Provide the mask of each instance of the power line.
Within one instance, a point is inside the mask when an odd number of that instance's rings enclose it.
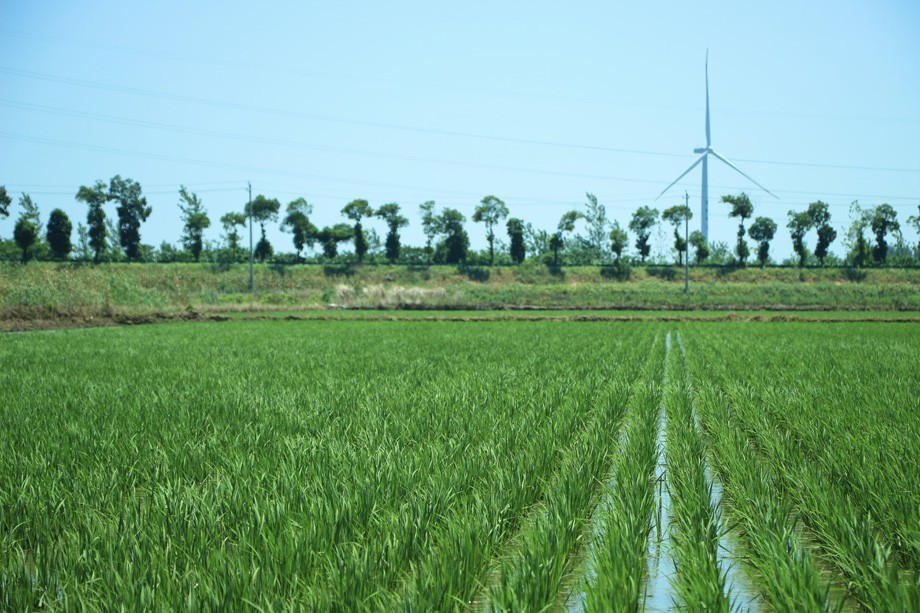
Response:
[[[528,139],[459,131],[444,130],[331,116],[202,98],[178,94],[173,94],[39,73],[0,66],[0,72],[17,76],[154,98],[275,115],[298,117],[306,119],[436,135],[519,144],[663,157],[688,158],[686,154],[637,149],[620,148],[535,139]],[[767,160],[752,158],[734,158],[747,163],[831,169],[915,173],[920,173],[920,168],[906,168]],[[95,119],[185,131],[191,133],[208,133],[213,136],[254,139],[260,137],[244,137],[225,133],[172,126],[109,116],[95,115]],[[91,116],[92,114],[6,100],[5,105],[77,116]],[[302,146],[278,141],[274,143],[290,146]]]
[[[682,154],[579,144],[498,136],[484,134],[427,128],[307,113],[297,111],[215,100],[179,94],[173,94],[52,75],[38,73],[0,66],[0,72],[22,77],[85,87],[100,89],[139,96],[267,114],[331,122],[428,134],[529,145],[533,145],[656,156],[673,157],[686,157]]]

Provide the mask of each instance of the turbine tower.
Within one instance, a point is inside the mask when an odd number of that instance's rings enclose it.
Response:
[[[657,201],[665,193],[698,165],[702,163],[701,217],[701,228],[704,238],[708,243],[708,156],[711,155],[720,160],[727,165],[775,198],[779,198],[714,150],[711,146],[709,90],[708,85],[708,51],[707,49],[705,68],[706,102],[705,131],[706,147],[694,148],[693,152],[701,155],[691,166],[660,193],[656,199]]]

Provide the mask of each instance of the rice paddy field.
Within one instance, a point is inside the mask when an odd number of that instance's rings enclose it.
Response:
[[[641,610],[920,611],[920,326],[916,322],[552,321],[289,321],[281,319],[58,330],[0,335],[0,609],[99,610],[385,610],[636,611]]]

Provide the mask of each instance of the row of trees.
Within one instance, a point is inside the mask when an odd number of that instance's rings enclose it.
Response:
[[[240,211],[227,213],[219,219],[224,231],[220,259],[238,261],[249,254],[241,245],[241,231],[250,219],[259,226],[260,236],[253,253],[260,262],[272,259],[275,251],[266,235],[266,224],[280,221],[281,230],[292,234],[295,261],[304,261],[305,250],[318,248],[325,260],[335,260],[343,243],[353,242],[354,258],[363,263],[373,244],[379,243],[374,230],[366,230],[364,224],[373,217],[382,220],[387,230],[382,252],[386,261],[400,262],[403,250],[399,231],[410,223],[398,203],[387,203],[375,209],[365,199],[352,200],[340,210],[346,221],[320,228],[311,222],[312,206],[301,197],[283,207],[278,200],[259,194]],[[537,230],[519,218],[509,218],[509,207],[493,194],[483,198],[475,209],[471,221],[484,224],[488,246],[484,264],[494,265],[497,251],[506,248],[511,263],[521,263],[528,257],[544,257],[555,266],[567,251],[585,262],[622,261],[629,247],[629,233],[616,221],[608,221],[605,207],[589,192],[583,209],[564,212],[553,233]],[[86,224],[77,225],[79,255],[96,261],[112,259],[149,260],[152,248],[141,243],[140,227],[153,211],[137,182],[117,175],[109,181],[80,187],[75,198],[87,206]],[[634,212],[627,227],[635,235],[635,257],[644,264],[650,254],[652,233],[659,223],[672,226],[677,263],[682,264],[692,246],[696,263],[705,263],[713,251],[727,251],[723,244],[708,245],[700,231],[693,231],[685,241],[684,226],[694,215],[689,207],[680,205],[662,211],[643,205]],[[848,260],[854,266],[886,263],[891,235],[902,240],[896,212],[889,204],[864,209],[854,202],[851,208],[852,224],[847,234]],[[14,228],[14,241],[24,261],[45,254],[55,259],[67,259],[74,249],[71,239],[73,224],[61,209],[51,211],[42,241],[38,207],[27,193],[18,201],[22,210]],[[465,229],[466,217],[454,208],[438,210],[433,200],[419,205],[421,223],[426,242],[421,251],[426,263],[462,264],[469,259],[469,237]],[[775,220],[761,216],[754,218],[754,206],[747,193],[722,196],[722,202],[729,206],[729,216],[740,221],[731,261],[743,267],[751,255],[746,236],[756,242],[756,259],[763,266],[770,262],[770,244],[779,229]],[[786,223],[799,266],[804,266],[811,254],[805,242],[810,231],[817,233],[813,255],[822,266],[837,235],[827,204],[819,200],[800,211],[789,211]],[[199,196],[180,185],[177,202],[182,223],[181,244],[191,260],[198,261],[207,246],[203,233],[212,223]],[[0,186],[0,217],[8,216],[12,201],[4,187]],[[495,233],[504,221],[508,240],[505,244]],[[920,213],[907,219],[920,235]],[[175,249],[166,242],[160,247],[160,259]],[[116,219],[108,218],[105,206],[114,202]],[[577,224],[583,220],[587,235],[574,234]],[[871,229],[874,245],[865,236]]]

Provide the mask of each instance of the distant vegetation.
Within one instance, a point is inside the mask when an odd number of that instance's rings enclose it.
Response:
[[[532,261],[513,266],[425,265],[411,266],[330,264],[285,266],[274,264],[255,264],[255,294],[248,291],[249,270],[246,264],[167,264],[123,263],[93,264],[33,262],[0,264],[0,314],[50,316],[56,313],[98,313],[113,309],[157,311],[193,308],[220,310],[277,308],[306,309],[335,305],[362,308],[493,308],[524,306],[557,307],[685,309],[711,308],[768,308],[920,310],[920,269],[828,268],[691,267],[690,294],[683,293],[683,270],[674,265],[627,265],[556,267]]]
[[[87,206],[85,222],[74,223],[62,210],[55,209],[44,223],[37,204],[24,192],[20,197],[13,238],[0,237],[0,259],[21,261],[42,260],[101,262],[244,262],[250,257],[239,232],[250,220],[258,226],[260,237],[253,250],[256,261],[278,264],[319,263],[462,264],[476,266],[513,265],[534,261],[555,266],[683,262],[684,255],[693,247],[693,264],[747,266],[752,254],[746,235],[755,241],[756,265],[845,266],[853,268],[920,265],[920,244],[907,244],[895,209],[887,204],[863,208],[857,201],[851,204],[849,229],[842,238],[843,259],[829,251],[838,238],[827,204],[818,200],[803,210],[790,210],[785,224],[763,216],[754,217],[755,206],[746,193],[722,196],[730,216],[740,219],[734,246],[724,242],[706,242],[697,230],[685,242],[684,222],[692,217],[692,210],[681,205],[661,211],[648,206],[638,206],[625,228],[608,218],[605,207],[589,192],[584,207],[564,213],[553,233],[538,229],[518,216],[509,218],[510,206],[494,195],[485,196],[476,208],[471,220],[486,227],[487,250],[471,250],[465,215],[450,207],[439,210],[432,200],[419,206],[419,218],[427,242],[422,246],[404,245],[399,232],[411,222],[397,202],[373,208],[365,199],[354,199],[340,210],[346,221],[320,228],[311,222],[312,207],[303,197],[286,204],[261,194],[220,219],[223,235],[220,241],[206,241],[203,231],[213,224],[200,197],[183,186],[178,189],[176,214],[178,243],[164,242],[157,246],[141,242],[141,229],[152,210],[136,181],[118,176],[78,189],[75,198]],[[659,224],[669,224],[675,233],[671,255],[651,254],[651,238]],[[794,255],[784,261],[771,256],[770,244],[783,224],[792,241]],[[268,241],[265,226],[280,221],[280,229],[290,234],[292,251],[285,251]],[[0,185],[0,217],[9,216],[13,199]],[[376,217],[387,227],[384,240],[367,224]],[[904,220],[920,237],[920,205],[917,213]],[[115,218],[106,208],[114,203]]]

